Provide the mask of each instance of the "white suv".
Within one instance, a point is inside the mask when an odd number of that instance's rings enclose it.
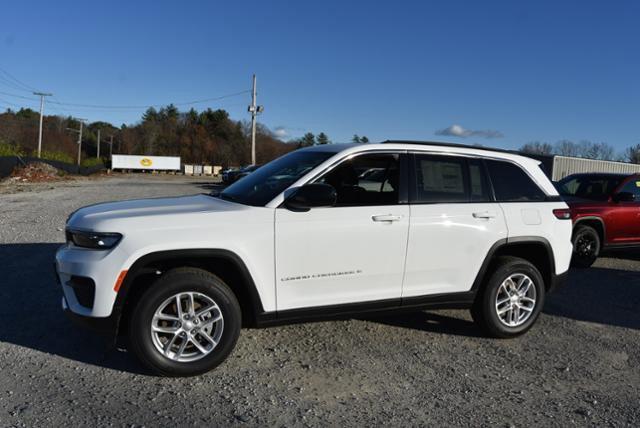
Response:
[[[432,308],[470,308],[474,319],[492,337],[512,337],[528,330],[539,315],[547,292],[565,279],[572,253],[570,212],[535,160],[507,152],[439,143],[389,142],[378,144],[327,145],[297,150],[271,162],[217,194],[104,203],[83,208],[70,215],[66,226],[67,242],[56,254],[56,269],[64,294],[61,305],[74,318],[117,335],[128,335],[128,345],[144,364],[161,375],[183,376],[204,373],[221,363],[233,349],[242,326],[263,326],[302,320],[347,316],[367,312],[417,310]]]

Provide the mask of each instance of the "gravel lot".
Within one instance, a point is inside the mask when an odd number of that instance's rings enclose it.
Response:
[[[222,366],[207,375],[186,379],[166,379],[149,376],[126,352],[107,349],[102,339],[71,324],[60,311],[60,291],[55,285],[52,269],[53,253],[63,241],[64,221],[70,212],[84,205],[107,200],[199,193],[211,187],[201,178],[138,175],[7,188],[0,188],[0,242],[0,386],[0,426],[121,425],[259,425],[280,426],[303,425],[438,425],[473,426],[584,425],[640,426],[640,252],[614,254],[599,260],[593,269],[571,272],[569,284],[549,297],[540,322],[525,336],[511,341],[482,338],[465,311],[437,311],[398,316],[315,323],[243,331],[236,350]]]

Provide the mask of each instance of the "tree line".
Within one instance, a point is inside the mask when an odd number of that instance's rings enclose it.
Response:
[[[123,154],[180,156],[184,163],[209,164],[236,166],[250,164],[250,124],[246,121],[233,121],[225,110],[217,109],[179,111],[175,106],[170,105],[158,109],[148,108],[136,124],[117,127],[107,122],[98,121],[88,124],[83,131],[82,159],[96,158],[97,148],[97,133],[101,132],[101,154],[106,160],[110,152],[109,142],[113,136],[113,153]],[[0,115],[0,155],[11,153],[31,155],[37,149],[39,113],[29,108],[23,108],[16,111],[9,109]],[[623,153],[617,153],[610,144],[587,141],[574,142],[569,140],[560,140],[553,144],[535,141],[523,145],[519,150],[526,153],[548,155],[555,154],[559,155],[640,163],[640,144],[627,148]],[[77,133],[70,131],[79,128],[80,124],[76,118],[50,115],[43,118],[43,157],[74,163],[77,155]],[[324,131],[317,134],[307,132],[302,137],[285,142],[276,137],[272,131],[264,125],[258,124],[256,136],[257,163],[262,164],[297,148],[333,143]],[[354,143],[369,143],[369,138],[355,134],[350,140]]]
[[[568,140],[560,140],[553,144],[543,142],[535,141],[524,144],[520,149],[521,152],[540,155],[557,155],[595,159],[628,162],[640,164],[640,144],[626,148],[623,152],[619,153],[610,145],[604,142],[596,143],[586,140],[575,142]]]
[[[180,156],[183,163],[209,164],[236,166],[250,164],[250,122],[231,120],[227,111],[209,109],[199,112],[195,110],[179,111],[173,104],[158,109],[148,108],[137,124],[117,127],[109,123],[100,121],[90,123],[83,128],[82,158],[95,158],[97,153],[98,129],[101,135],[101,157],[107,159],[110,152],[109,141],[113,138],[113,153],[126,154],[169,156]],[[17,111],[9,109],[0,115],[0,145],[5,147],[0,154],[6,154],[8,146],[16,154],[32,155],[37,149],[39,113],[29,108],[23,108]],[[51,115],[43,118],[43,157],[72,162],[76,159],[78,134],[71,131],[79,128],[80,124],[76,118]],[[256,157],[259,164],[265,163],[294,149],[311,145],[332,143],[324,131],[316,135],[308,133],[302,138],[285,142],[275,137],[273,131],[258,123],[256,135]]]

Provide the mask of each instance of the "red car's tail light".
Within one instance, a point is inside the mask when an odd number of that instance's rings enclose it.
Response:
[[[571,213],[570,209],[554,209],[553,213],[557,219],[567,220],[571,219]]]

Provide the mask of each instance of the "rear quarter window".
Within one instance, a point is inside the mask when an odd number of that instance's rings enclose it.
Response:
[[[498,202],[539,202],[546,200],[546,195],[522,168],[510,162],[491,160],[487,160],[486,163],[494,190],[495,196]]]

